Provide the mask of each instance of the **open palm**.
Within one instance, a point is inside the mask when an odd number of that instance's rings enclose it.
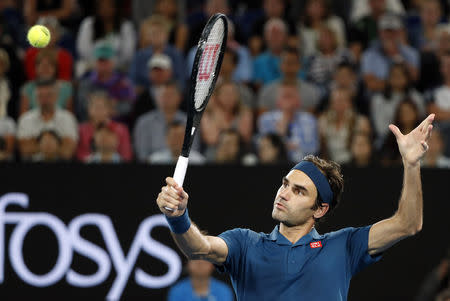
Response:
[[[427,142],[431,135],[432,130],[433,126],[432,123],[436,114],[430,114],[423,122],[407,135],[403,135],[397,126],[393,125],[394,124],[389,125],[390,130],[392,131],[396,138],[399,149],[404,162],[411,164],[417,164],[422,158],[428,149],[428,145]]]

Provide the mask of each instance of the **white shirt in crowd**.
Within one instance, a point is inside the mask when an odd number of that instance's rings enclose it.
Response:
[[[78,140],[78,127],[77,122],[73,114],[66,110],[56,109],[52,120],[45,121],[42,119],[40,109],[34,109],[25,113],[24,113],[18,122],[17,138],[19,139],[34,138],[39,136],[42,131],[47,130],[53,130],[62,138],[70,138],[76,141]]]

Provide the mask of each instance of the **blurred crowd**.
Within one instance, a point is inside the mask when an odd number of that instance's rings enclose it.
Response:
[[[192,164],[227,163],[250,165],[297,162],[306,154],[315,154],[351,166],[390,166],[402,163],[394,137],[387,127],[392,122],[405,134],[409,133],[429,112],[436,113],[436,124],[423,165],[450,169],[450,46],[449,1],[429,0],[265,0],[261,1],[213,0],[99,0],[95,1],[55,0],[5,0],[0,2],[0,161],[41,162],[77,161],[89,163],[146,162],[152,164],[172,164],[179,156],[184,135],[190,75],[198,39],[209,17],[218,12],[228,15],[229,22],[228,42],[217,84],[203,117],[200,130],[193,144],[190,160]],[[25,33],[34,23],[48,26],[52,36],[50,44],[44,49],[29,47]]]

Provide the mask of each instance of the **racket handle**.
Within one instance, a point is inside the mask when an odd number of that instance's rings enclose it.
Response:
[[[173,177],[176,183],[181,187],[183,186],[185,176],[188,165],[188,161],[189,159],[188,157],[180,156],[179,156],[175,169],[174,175]]]
[[[179,156],[175,169],[174,175],[173,177],[176,183],[181,187],[183,186],[183,184],[188,165],[188,157],[180,156]],[[167,207],[164,208],[167,210],[172,211],[172,209]]]

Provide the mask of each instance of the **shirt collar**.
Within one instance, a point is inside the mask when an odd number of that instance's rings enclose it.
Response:
[[[309,243],[314,240],[318,240],[322,238],[322,234],[321,236],[314,227],[311,230],[308,234],[304,236],[300,239],[294,244],[293,244],[285,237],[279,232],[279,226],[277,225],[270,234],[266,236],[266,239],[273,241],[274,241],[279,245],[291,245],[295,246],[304,245]]]

